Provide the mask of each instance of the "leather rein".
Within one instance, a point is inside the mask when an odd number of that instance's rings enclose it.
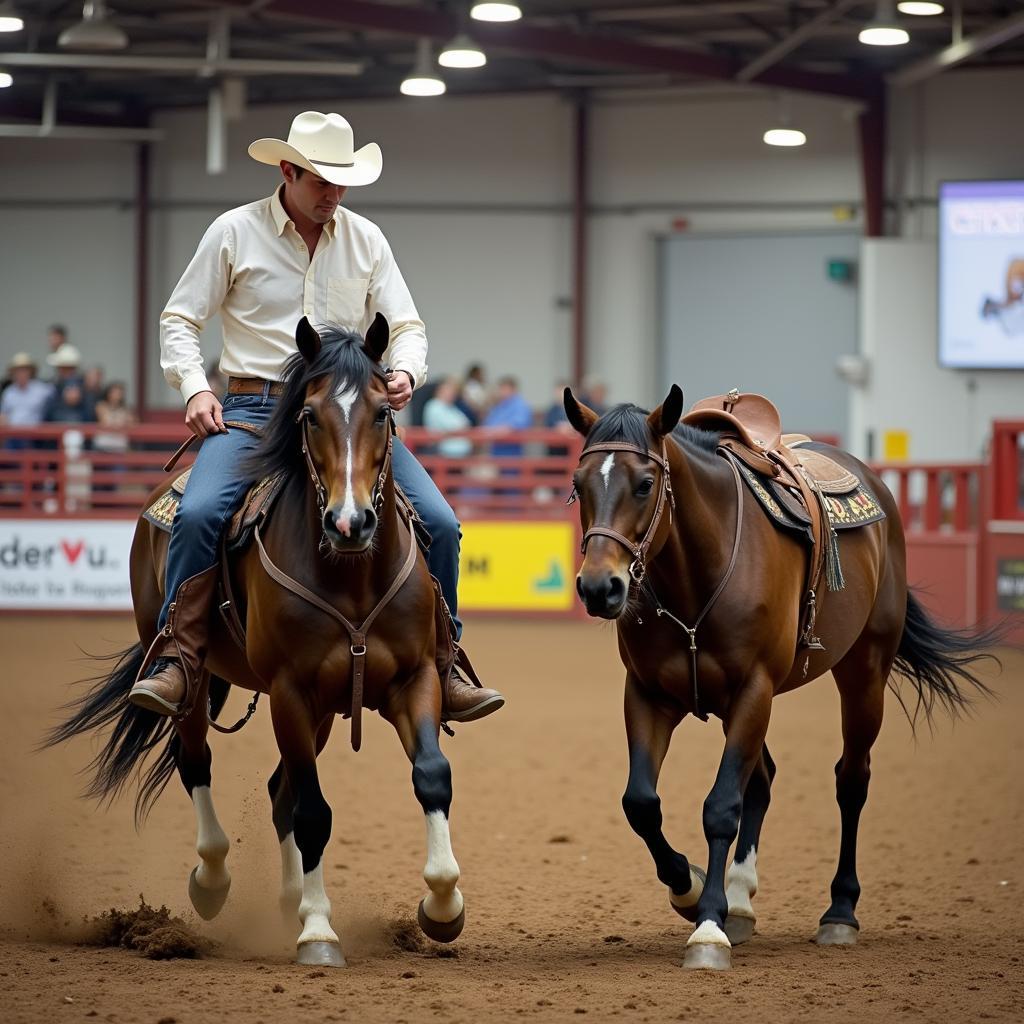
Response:
[[[593,526],[585,532],[581,545],[581,553],[585,555],[590,540],[595,536],[603,536],[615,540],[629,551],[634,558],[629,567],[629,574],[638,590],[645,581],[647,572],[647,558],[667,506],[670,525],[674,519],[675,501],[672,489],[665,442],[663,438],[660,454],[646,448],[626,442],[608,442],[595,444],[582,451],[579,462],[588,455],[599,452],[628,452],[642,456],[654,462],[661,470],[658,495],[652,519],[639,543],[633,541],[609,527]],[[737,508],[733,543],[729,563],[723,576],[691,627],[666,609],[658,598],[651,584],[646,583],[658,617],[667,618],[683,629],[689,637],[693,691],[693,708],[695,716],[706,722],[709,716],[700,707],[697,667],[697,630],[726,587],[735,569],[742,535],[743,511],[743,484],[738,470],[729,452],[720,448],[719,452],[727,461],[733,473],[737,496]],[[577,498],[575,486],[566,504],[572,504]]]

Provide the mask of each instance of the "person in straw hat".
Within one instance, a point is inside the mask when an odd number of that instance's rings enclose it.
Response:
[[[385,360],[393,370],[388,387],[392,408],[401,410],[427,375],[427,341],[423,324],[388,243],[378,226],[341,205],[348,188],[372,184],[381,174],[382,155],[375,142],[355,149],[351,125],[339,114],[308,111],[295,116],[287,140],[264,138],[251,143],[247,153],[258,162],[279,167],[283,180],[269,197],[219,215],[205,234],[160,317],[161,361],[166,379],[186,403],[185,423],[203,442],[173,525],[166,567],[165,601],[157,625],[164,630],[172,602],[177,606],[165,643],[155,645],[129,696],[134,704],[173,716],[195,690],[206,650],[206,625],[215,592],[219,537],[252,482],[236,475],[242,458],[257,442],[250,430],[225,427],[225,420],[263,426],[270,418],[284,364],[295,352],[295,325],[304,316],[313,324],[329,324],[364,333],[379,311],[390,322],[391,336]],[[455,515],[416,458],[396,438],[393,455],[394,478],[412,501],[433,539],[427,560],[452,613],[456,616],[460,527]],[[454,671],[444,694],[444,718],[455,721],[473,721],[501,708],[505,699],[495,691],[474,685]],[[198,341],[201,327],[219,313],[224,330],[220,368],[230,379],[223,406],[209,385]]]
[[[35,426],[42,422],[49,402],[54,393],[52,386],[36,378],[37,365],[27,353],[21,352],[14,355],[8,367],[9,384],[0,398],[0,423],[12,426]],[[10,438],[8,447],[24,447],[22,439]]]

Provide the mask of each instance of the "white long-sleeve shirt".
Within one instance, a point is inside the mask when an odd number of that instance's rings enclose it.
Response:
[[[378,311],[387,318],[392,333],[384,361],[395,370],[409,371],[416,387],[426,380],[427,341],[424,326],[382,231],[370,221],[340,206],[324,228],[312,259],[276,191],[271,197],[222,213],[208,229],[160,317],[161,364],[168,383],[179,390],[185,402],[208,387],[198,336],[203,325],[219,312],[223,327],[222,372],[232,376],[279,380],[285,361],[296,351],[295,326],[304,314],[314,326],[335,325],[364,334]]]

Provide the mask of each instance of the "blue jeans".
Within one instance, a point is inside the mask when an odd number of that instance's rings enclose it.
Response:
[[[181,583],[217,563],[220,538],[253,482],[239,473],[238,464],[258,444],[258,438],[246,429],[230,428],[227,433],[208,436],[202,444],[173,522],[167,560],[165,598],[157,626],[164,627],[171,603]],[[429,571],[436,577],[456,624],[457,636],[461,636],[462,626],[457,616],[457,592],[461,533],[459,521],[427,472],[396,436],[393,449],[393,469],[395,480],[412,502],[432,538],[428,556]],[[267,387],[262,395],[228,395],[222,407],[225,421],[245,422],[263,428],[274,411],[277,400],[269,395]]]

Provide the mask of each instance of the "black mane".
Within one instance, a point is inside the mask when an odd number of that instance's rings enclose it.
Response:
[[[649,411],[628,402],[614,407],[598,419],[587,436],[583,452],[593,444],[622,441],[646,449],[654,448],[655,441],[647,422]],[[686,449],[693,449],[714,455],[717,449],[720,437],[718,433],[680,423],[673,432],[672,437]]]
[[[296,352],[285,364],[282,380],[283,392],[256,448],[241,464],[241,472],[254,481],[282,472],[290,474],[302,466],[301,449],[301,427],[296,418],[303,405],[308,385],[319,378],[329,377],[332,392],[340,388],[354,388],[361,393],[366,389],[372,376],[381,372],[379,365],[374,363],[363,347],[363,339],[359,334],[336,328],[320,328],[322,346],[313,363],[307,363],[301,353]]]

